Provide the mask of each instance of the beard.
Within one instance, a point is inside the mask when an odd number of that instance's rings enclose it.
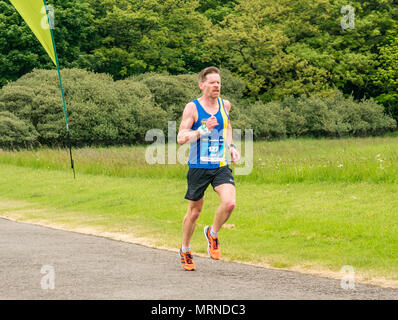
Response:
[[[211,91],[210,96],[210,97],[215,98],[219,97],[220,93],[220,91]]]

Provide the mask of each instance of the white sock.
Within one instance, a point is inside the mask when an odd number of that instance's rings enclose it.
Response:
[[[212,225],[210,228],[210,234],[213,238],[218,236],[218,232],[216,232],[214,231]]]
[[[182,246],[181,249],[183,253],[185,253],[191,251],[191,248],[190,247],[186,247]]]

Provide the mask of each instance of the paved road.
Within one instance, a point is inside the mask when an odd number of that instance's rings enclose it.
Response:
[[[281,270],[272,270],[235,263],[216,261],[207,258],[195,257],[198,270],[192,273],[182,270],[176,253],[108,239],[11,221],[0,218],[0,299],[179,299],[322,299],[398,299],[398,290],[358,284],[355,291],[342,290],[340,281]],[[51,278],[51,267],[45,275],[40,272],[44,265],[53,267],[54,274],[54,289],[42,289],[42,285],[48,285],[52,283],[44,280]]]

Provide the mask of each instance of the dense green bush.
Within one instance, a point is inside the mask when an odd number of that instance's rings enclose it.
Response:
[[[143,142],[146,132],[153,128],[158,128],[166,132],[168,120],[180,122],[184,105],[201,95],[196,74],[179,75],[175,76],[166,74],[148,73],[115,82],[109,74],[99,74],[77,69],[63,69],[62,73],[63,85],[67,107],[69,124],[72,142],[77,145],[113,144]],[[36,70],[7,85],[0,90],[0,110],[6,110],[31,124],[38,134],[38,140],[41,144],[54,146],[64,143],[66,135],[65,123],[58,79],[57,71],[43,70]],[[227,70],[222,70],[223,84],[223,96],[234,102],[242,96],[244,85]]]
[[[94,73],[77,69],[63,69],[62,75],[72,142],[74,146],[128,144],[144,142],[146,131],[156,128],[167,132],[167,121],[176,121],[179,126],[184,106],[195,98],[200,97],[201,93],[198,88],[197,75],[173,75],[149,73],[123,80],[114,81],[110,75]],[[357,102],[351,97],[346,98],[337,89],[328,96],[298,97],[287,96],[282,100],[265,103],[261,101],[251,102],[242,98],[243,84],[224,69],[222,76],[222,96],[231,101],[232,107],[230,114],[233,128],[240,129],[253,129],[255,139],[272,139],[286,137],[295,137],[304,135],[338,137],[354,135],[380,134],[397,127],[395,120],[384,114],[383,107],[371,99]],[[1,146],[9,148],[39,144],[53,146],[64,144],[66,136],[65,123],[57,71],[36,70],[7,85],[0,90],[0,122]]]
[[[190,101],[196,98],[200,93],[195,76],[193,75],[172,76],[167,74],[147,73],[138,76],[129,78],[132,81],[139,82],[147,86],[152,94],[157,105],[159,105],[167,114],[167,121],[179,121],[181,117],[184,106]]]
[[[388,116],[384,114],[383,107],[375,102],[373,99],[357,102],[351,97],[345,98],[341,92],[335,90],[333,94],[327,97],[317,96],[309,97],[303,96],[299,98],[287,97],[281,101],[274,101],[267,103],[258,101],[246,107],[246,112],[248,116],[242,120],[242,107],[238,105],[241,110],[237,111],[239,124],[253,129],[255,138],[278,138],[287,136],[292,137],[306,135],[316,136],[339,137],[351,135],[356,136],[360,136],[372,134],[380,134],[396,128],[396,121]]]
[[[250,120],[249,128],[253,129],[254,137],[258,138],[262,137],[267,138],[277,138],[282,137],[286,135],[286,126],[282,120],[279,116],[281,109],[280,103],[276,101],[265,104],[259,101],[250,106]]]
[[[166,128],[166,113],[157,106],[150,91],[144,84],[132,81],[120,82],[114,82],[110,75],[96,74],[82,70],[74,69],[64,69],[62,73],[63,83],[68,112],[69,123],[72,141],[77,145],[112,144],[142,142],[146,131],[152,128]],[[47,145],[55,145],[62,144],[65,139],[66,131],[63,109],[56,71],[37,70],[24,76],[17,81],[6,86],[0,91],[0,110],[7,110],[22,119],[30,122],[38,133],[40,143]]]
[[[18,117],[11,113],[3,110],[0,114],[0,147],[6,149],[16,149],[22,147],[29,147],[37,144],[37,140],[38,134],[31,124],[25,121],[18,119]]]
[[[180,122],[183,109],[187,103],[201,96],[201,92],[198,85],[198,74],[174,75],[151,73],[147,73],[129,78],[132,81],[141,82],[147,86],[152,93],[156,103],[162,107],[167,113],[167,120]],[[236,102],[242,97],[245,86],[243,82],[232,75],[231,71],[225,70],[221,70],[222,86],[222,98]]]
[[[359,102],[355,101],[352,96],[345,98],[340,91],[335,90],[333,94],[327,97],[316,96],[310,97],[301,97],[294,103],[290,104],[290,108],[294,113],[304,116],[305,120],[303,133],[315,136],[327,136],[338,137],[352,135],[356,136],[370,134],[378,134],[383,133],[396,127],[396,121],[384,114],[383,107],[376,103],[373,99],[367,100],[363,99]]]

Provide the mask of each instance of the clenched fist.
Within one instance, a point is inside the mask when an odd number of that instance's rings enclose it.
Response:
[[[215,127],[218,125],[217,119],[214,115],[210,117],[206,122],[206,126],[210,131]]]

